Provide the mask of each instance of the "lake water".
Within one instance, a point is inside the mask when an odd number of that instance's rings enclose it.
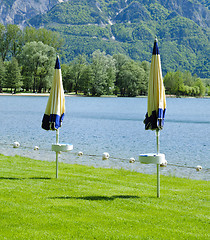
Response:
[[[146,165],[137,162],[139,154],[156,152],[156,139],[154,131],[145,131],[143,122],[147,107],[147,98],[102,98],[80,97],[66,97],[66,114],[60,132],[60,143],[72,143],[75,149],[71,152],[59,154],[59,161],[70,163],[84,164],[99,167],[123,168],[140,172],[152,174],[156,172],[156,166],[150,164]],[[160,133],[160,152],[165,154],[168,162],[168,166],[161,169],[161,174],[197,179],[210,180],[210,99],[182,98],[168,98],[166,116],[164,128]],[[42,160],[55,161],[55,153],[51,151],[51,144],[56,142],[56,133],[52,131],[46,131],[41,128],[41,123],[47,102],[48,97],[14,96],[0,96],[0,153],[7,155],[20,155]],[[103,152],[107,152],[111,155],[109,161],[103,161],[101,156]],[[14,141],[18,141],[22,146],[16,150],[12,147]],[[199,173],[195,169],[196,165],[201,165],[203,169]],[[131,157],[135,158],[136,162],[132,164],[128,162]],[[76,155],[80,150],[85,154],[80,157]],[[40,148],[38,151],[33,150],[36,145]]]

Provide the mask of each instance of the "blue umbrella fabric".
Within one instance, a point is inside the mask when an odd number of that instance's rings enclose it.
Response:
[[[46,108],[43,118],[42,123],[42,128],[46,130],[57,130],[61,127],[64,116],[65,110],[65,99],[63,87],[61,69],[59,57],[57,57],[55,67],[54,75],[50,94]]]
[[[166,105],[165,90],[163,83],[161,66],[160,55],[159,51],[157,38],[155,38],[152,56],[148,88],[148,98],[147,111],[146,116],[144,121],[146,130],[160,130],[163,128],[166,109]]]

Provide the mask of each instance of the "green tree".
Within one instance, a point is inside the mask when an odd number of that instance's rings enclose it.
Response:
[[[3,61],[5,61],[7,57],[9,58],[10,56],[15,57],[17,57],[17,55],[21,50],[23,43],[22,35],[22,31],[20,29],[17,25],[9,24],[6,27],[5,31],[3,33],[3,29],[2,27],[0,31],[1,39],[1,56]]]
[[[0,59],[0,92],[4,91],[2,89],[4,85],[5,81],[5,70],[6,72],[4,64],[1,58]]]
[[[148,80],[146,83],[145,80],[145,72],[143,68],[142,68],[140,64],[132,60],[133,61],[126,62],[122,67],[119,77],[119,84],[118,86],[120,90],[121,96],[126,96],[133,97],[141,94],[146,91]]]
[[[143,61],[140,66],[141,66],[142,69],[144,69],[144,73],[142,78],[141,85],[140,95],[144,95],[147,94],[148,90],[148,85],[150,70],[150,63],[146,61]]]
[[[175,94],[175,81],[174,77],[175,73],[173,72],[167,72],[167,73],[164,78],[164,84],[166,92],[166,93],[171,94]]]
[[[24,77],[24,88],[31,87],[33,84],[33,92],[37,91],[41,92],[42,89],[46,90],[46,88],[48,88],[50,83],[50,79],[53,73],[53,69],[55,61],[55,56],[56,56],[54,48],[42,43],[43,42],[30,42],[25,45],[19,57],[19,60],[22,65],[23,71],[22,69],[22,73]]]
[[[184,71],[183,76],[183,83],[188,86],[192,87],[194,83],[194,79],[191,73],[189,72],[191,71]]]
[[[177,70],[179,71],[175,72],[174,77],[175,84],[174,87],[174,91],[177,97],[178,96],[183,95],[181,94],[185,91],[184,90],[183,75],[181,71]]]
[[[22,78],[20,68],[19,68],[17,59],[14,56],[11,61],[6,63],[6,72],[5,87],[10,88],[12,93],[14,88],[14,93],[16,93],[16,90],[22,86],[23,82],[22,83]]]
[[[4,45],[4,41],[5,31],[5,27],[1,22],[0,24],[0,50],[1,58],[3,61],[3,57]]]
[[[87,66],[83,69],[83,73],[80,83],[80,89],[84,94],[85,95],[89,95],[90,91],[90,83],[92,75],[92,69],[90,65],[85,65]]]
[[[104,54],[106,53],[99,50],[96,50],[92,55],[91,72],[90,89],[90,93],[94,96],[99,96],[103,94],[111,94],[113,93],[115,77],[116,70],[115,65],[115,61],[112,56]]]
[[[71,65],[62,64],[61,68],[62,70],[62,77],[64,89],[68,91],[68,92],[72,92],[74,89],[74,84],[73,73],[73,69]]]
[[[82,83],[84,79],[84,76],[83,76],[86,69],[87,64],[86,57],[85,55],[79,55],[79,56],[75,58],[75,60],[71,63],[72,71],[72,77],[74,81],[74,88],[76,95],[80,89],[81,90]]]
[[[120,86],[120,73],[124,64],[129,61],[131,61],[131,59],[127,56],[123,54],[118,53],[118,54],[113,55],[113,57],[115,60],[116,74],[115,89],[115,94],[117,95],[120,90],[119,88]]]
[[[197,95],[201,96],[204,96],[205,94],[206,89],[204,84],[202,80],[199,78],[197,78],[196,82],[195,80],[195,85],[194,86],[199,88],[199,94]]]

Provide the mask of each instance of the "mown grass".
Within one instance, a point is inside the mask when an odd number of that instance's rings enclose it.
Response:
[[[10,157],[0,155],[0,239],[99,239],[194,239],[210,239],[209,227],[210,219],[209,191],[210,187],[209,182],[161,176],[161,198],[156,198],[156,176],[123,170],[97,168],[59,163],[59,178],[55,180],[55,163],[35,160],[18,156]]]

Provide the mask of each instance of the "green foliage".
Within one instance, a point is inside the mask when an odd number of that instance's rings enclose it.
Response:
[[[74,91],[77,95],[78,91],[82,92],[86,95],[90,94],[94,96],[107,95],[114,94],[123,96],[127,96],[131,97],[139,95],[145,95],[147,91],[148,80],[150,67],[149,68],[149,63],[145,61],[141,63],[136,62],[132,60],[125,55],[121,54],[116,54],[113,56],[107,55],[99,50],[92,53],[89,64],[86,60],[86,55],[81,55],[73,61],[71,62],[69,66],[65,65],[64,68],[64,72],[62,72],[64,84],[64,88],[69,91]]]
[[[0,181],[0,211],[1,215],[0,228],[1,239],[57,239],[95,239],[99,240],[110,239],[151,239],[155,240],[162,239],[189,239],[193,240],[210,238],[209,230],[209,182],[177,178],[165,176],[161,176],[161,199],[156,198],[156,175],[147,175],[133,171],[87,167],[87,166],[59,163],[59,178],[55,179],[55,163],[51,162],[34,160],[18,156],[10,157],[0,155],[1,174]]]
[[[121,53],[126,55],[135,60],[144,61],[150,61],[152,48],[155,35],[157,35],[159,40],[159,45],[162,62],[163,76],[169,71],[188,70],[193,74],[197,74],[200,78],[207,78],[210,74],[210,67],[208,59],[209,51],[209,40],[210,36],[209,28],[203,28],[191,19],[185,17],[183,7],[189,5],[177,5],[177,11],[171,2],[167,2],[156,0],[151,1],[145,0],[128,1],[100,0],[95,3],[95,1],[78,1],[74,0],[57,5],[46,14],[34,18],[29,22],[34,26],[39,27],[40,25],[52,30],[60,33],[65,39],[65,43],[61,53],[63,61],[67,63],[79,55],[86,54],[90,57],[93,52],[98,49],[111,55]],[[206,1],[199,0],[201,4],[206,5]]]
[[[179,71],[175,72],[169,72],[165,75],[164,79],[164,83],[167,95],[168,94],[173,94],[177,96],[183,95],[188,96],[204,96],[206,91],[205,85],[203,81],[195,76],[192,76],[190,72],[188,71],[186,71],[183,73]]]
[[[11,57],[16,57],[21,50],[21,48],[23,44],[22,33],[20,29],[17,25],[9,24],[6,27],[6,29],[2,24],[0,27],[0,53],[3,61],[10,58]]]
[[[94,37],[110,39],[110,28],[106,26],[102,27],[95,25],[79,25],[81,26],[75,25],[65,25],[64,24],[57,26],[49,25],[48,28],[53,31],[62,32],[62,34],[66,35],[70,35],[84,37]]]
[[[53,69],[53,65],[55,62],[55,52],[54,48],[51,47],[42,43],[43,42],[31,42],[26,44],[23,48],[20,57],[19,55],[19,60],[22,66],[23,66],[22,73],[24,77],[24,88],[27,89],[31,89],[33,85],[33,92],[39,91],[40,93],[42,89],[50,88],[49,87],[49,82],[51,75],[52,77]]]
[[[161,21],[165,20],[168,16],[169,15],[169,11],[160,4],[158,3],[151,3],[148,9],[149,10],[151,15],[151,19],[155,21]]]
[[[117,86],[120,90],[121,96],[125,96],[132,97],[139,95],[145,94],[147,92],[148,78],[144,76],[149,73],[145,73],[145,71],[141,66],[139,63],[135,62],[132,60],[133,61],[128,61],[124,63],[119,74],[119,78],[117,84]]]
[[[58,32],[54,32],[43,28],[37,29],[36,29],[32,27],[26,27],[23,31],[23,35],[24,43],[32,42],[34,41],[38,42],[42,42],[44,44],[48,45],[52,47],[57,51],[61,48],[64,42],[64,40],[63,40]]]
[[[11,93],[13,88],[14,89],[14,93],[16,93],[16,90],[21,87],[23,83],[22,83],[21,79],[22,80],[20,69],[18,65],[18,62],[16,58],[14,56],[11,61],[6,63],[5,85],[7,88],[11,88]]]
[[[102,94],[108,95],[113,93],[115,77],[115,73],[116,69],[115,68],[115,62],[112,56],[108,55],[105,54],[105,52],[101,52],[98,50],[94,52],[93,52],[92,56],[91,71],[90,89],[90,93],[94,96],[99,96],[104,95]]]
[[[153,37],[155,31],[159,31],[161,38],[159,40],[159,46],[161,55],[163,74],[165,75],[166,91],[171,94],[194,96],[204,96],[208,85],[201,80],[191,75],[198,71],[199,75],[209,76],[209,63],[208,58],[204,58],[201,49],[205,49],[208,54],[208,33],[190,20],[185,21],[182,17],[176,16],[166,21],[163,20],[161,25],[153,25],[153,21],[134,23],[117,23],[111,26],[85,25],[49,25],[53,31],[42,28],[36,29],[32,27],[28,27],[21,31],[18,26],[10,24],[5,27],[0,23],[0,53],[3,61],[10,60],[5,64],[9,68],[12,57],[17,57],[19,66],[22,71],[23,89],[37,91],[46,91],[50,86],[50,80],[52,73],[51,69],[54,64],[54,58],[48,56],[55,54],[55,51],[60,51],[63,62],[73,60],[69,65],[64,65],[64,86],[67,91],[83,92],[84,94],[101,95],[114,93],[123,96],[128,96],[145,95],[147,92],[147,85],[149,73],[149,63],[151,56]],[[0,85],[0,91],[2,91],[2,86],[16,89],[19,88],[22,82],[15,76],[12,83],[8,77],[10,73],[6,71],[5,80],[1,76]],[[56,31],[60,31],[62,35],[66,38],[65,51],[62,45],[64,42],[60,35]],[[194,36],[189,39],[190,29],[193,29]],[[128,56],[139,61],[134,63]],[[106,5],[101,4],[99,8],[105,8]],[[1,70],[4,77],[4,65]],[[84,6],[88,6],[87,2],[83,2]],[[75,3],[75,5],[81,4],[81,2]],[[202,37],[205,31],[206,36]],[[112,40],[114,35],[116,40]],[[188,44],[187,48],[184,43]]]
[[[116,39],[116,40],[124,42],[125,42],[129,41],[127,42],[133,41],[132,31],[133,32],[132,26],[131,26],[128,24],[124,25],[126,24],[114,24],[112,27],[112,32],[114,35]]]
[[[42,26],[40,25],[45,24],[51,22],[55,22],[61,24],[70,24],[74,25],[79,24],[79,25],[86,24],[90,24],[88,23],[94,24],[98,23],[99,25],[100,21],[102,21],[103,17],[99,15],[96,6],[92,3],[95,1],[79,0],[74,0],[72,1],[67,2],[64,4],[59,4],[50,10],[48,14],[45,14],[41,16],[37,16],[33,18],[29,21],[31,25],[36,25]]]
[[[80,55],[72,62],[70,66],[71,66],[71,79],[73,79],[74,85],[74,89],[76,93],[76,95],[79,90],[81,91],[82,90],[83,82],[85,82],[88,77],[86,75],[86,71],[87,65],[86,56],[84,55]]]
[[[0,59],[0,94],[2,91],[2,89],[5,84],[5,72],[6,70],[3,62],[1,58]]]

